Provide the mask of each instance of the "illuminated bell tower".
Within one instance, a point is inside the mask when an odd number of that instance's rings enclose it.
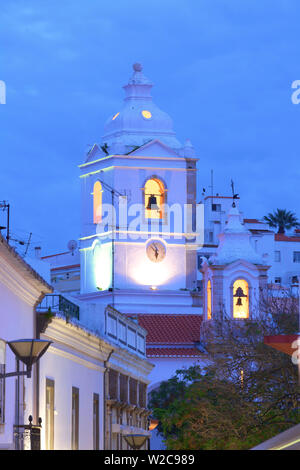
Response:
[[[87,299],[94,299],[107,304],[112,303],[123,312],[172,312],[195,313],[191,291],[196,290],[196,248],[194,231],[196,192],[196,157],[190,140],[183,146],[176,138],[171,117],[156,106],[151,97],[152,83],[143,75],[141,64],[133,64],[133,76],[124,87],[125,95],[123,106],[116,110],[106,122],[101,144],[96,144],[89,150],[84,163],[80,165],[82,186],[81,279],[81,297]],[[193,209],[186,209],[185,204],[190,204]],[[112,204],[115,210],[109,210]]]
[[[253,318],[258,313],[260,296],[267,285],[267,272],[270,266],[265,265],[263,259],[253,248],[250,241],[251,234],[241,222],[241,217],[238,209],[234,203],[228,214],[228,218],[226,226],[223,232],[219,236],[219,245],[216,254],[212,256],[206,261],[202,262],[202,267],[204,295],[203,315],[206,321],[214,320],[224,315],[234,319],[244,319]]]

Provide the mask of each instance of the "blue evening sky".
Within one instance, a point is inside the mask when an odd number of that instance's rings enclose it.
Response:
[[[1,126],[0,143],[1,166],[0,179],[0,200],[9,200],[12,210],[12,233],[23,240],[33,231],[33,246],[40,243],[44,254],[65,250],[67,241],[80,236],[80,186],[78,164],[82,162],[87,145],[100,141],[105,120],[118,109],[123,98],[123,87],[132,72],[132,63],[139,61],[143,64],[145,74],[154,82],[153,97],[158,106],[172,116],[178,138],[183,142],[187,137],[192,140],[199,158],[198,183],[209,191],[210,170],[214,169],[214,190],[229,196],[231,177],[241,197],[240,207],[248,218],[260,217],[278,207],[294,210],[300,218],[299,165],[300,106],[291,103],[292,82],[300,78],[299,48],[300,0],[111,0],[1,0],[0,29],[0,78],[7,84],[7,105],[0,105]],[[0,225],[4,225],[4,214],[0,212]]]

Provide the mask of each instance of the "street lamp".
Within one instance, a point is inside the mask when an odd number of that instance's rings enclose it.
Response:
[[[139,450],[144,444],[148,438],[148,436],[143,434],[128,434],[123,436],[128,445],[134,450]]]
[[[16,376],[21,376],[26,375],[28,379],[31,377],[32,365],[36,363],[42,356],[46,351],[52,342],[52,341],[43,340],[39,339],[22,339],[18,340],[11,341],[7,343],[14,354],[15,354],[16,358],[25,364],[28,370],[19,372],[19,371],[4,374],[0,374],[0,379]]]

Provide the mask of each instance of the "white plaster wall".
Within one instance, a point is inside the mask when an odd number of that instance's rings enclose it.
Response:
[[[0,281],[0,339],[7,341],[25,338],[33,338],[34,334],[33,307],[20,298]],[[0,426],[0,448],[13,444],[13,425],[16,424],[15,419],[15,380],[14,376],[6,379],[5,385],[6,389],[5,397],[6,401],[5,406],[5,424]],[[33,413],[33,404],[32,379],[24,378],[25,388],[25,396],[26,398],[24,416],[20,416],[20,423],[24,422],[24,418],[26,422],[29,415]],[[16,369],[16,364],[15,357],[8,346],[6,348],[6,372],[14,372]]]
[[[274,246],[274,251],[276,250],[281,252],[281,262],[275,262],[274,257],[274,252],[271,255],[272,266],[270,270],[269,275],[273,283],[276,277],[282,277],[282,284],[285,285],[290,286],[292,276],[300,276],[300,263],[294,262],[293,259],[293,251],[300,251],[300,242],[285,242],[275,241]]]
[[[150,261],[147,255],[146,250],[147,243],[124,244],[118,244],[115,249],[115,286],[122,289],[131,288],[144,288],[150,286],[160,286],[165,289],[178,289],[186,287],[186,281],[185,276],[186,272],[185,253],[185,246],[181,246],[164,243],[166,248],[166,256],[161,262],[157,263]],[[152,240],[158,240],[154,236]]]
[[[100,410],[99,423],[100,448],[104,448],[102,440],[103,434],[103,373],[93,368],[89,368],[79,363],[67,352],[66,357],[56,354],[52,346],[47,353],[40,361],[40,404],[39,402],[40,414],[44,423],[42,435],[42,449],[45,449],[45,420],[46,378],[54,380],[55,405],[54,428],[54,450],[71,450],[71,434],[72,390],[73,385],[79,389],[79,450],[93,449],[93,393],[98,393],[99,397],[99,406]],[[95,367],[91,362],[89,367]]]

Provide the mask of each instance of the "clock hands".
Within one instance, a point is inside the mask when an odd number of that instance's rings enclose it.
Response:
[[[155,258],[157,259],[159,255],[159,250],[156,245],[153,246],[152,244],[151,247],[155,253]]]

